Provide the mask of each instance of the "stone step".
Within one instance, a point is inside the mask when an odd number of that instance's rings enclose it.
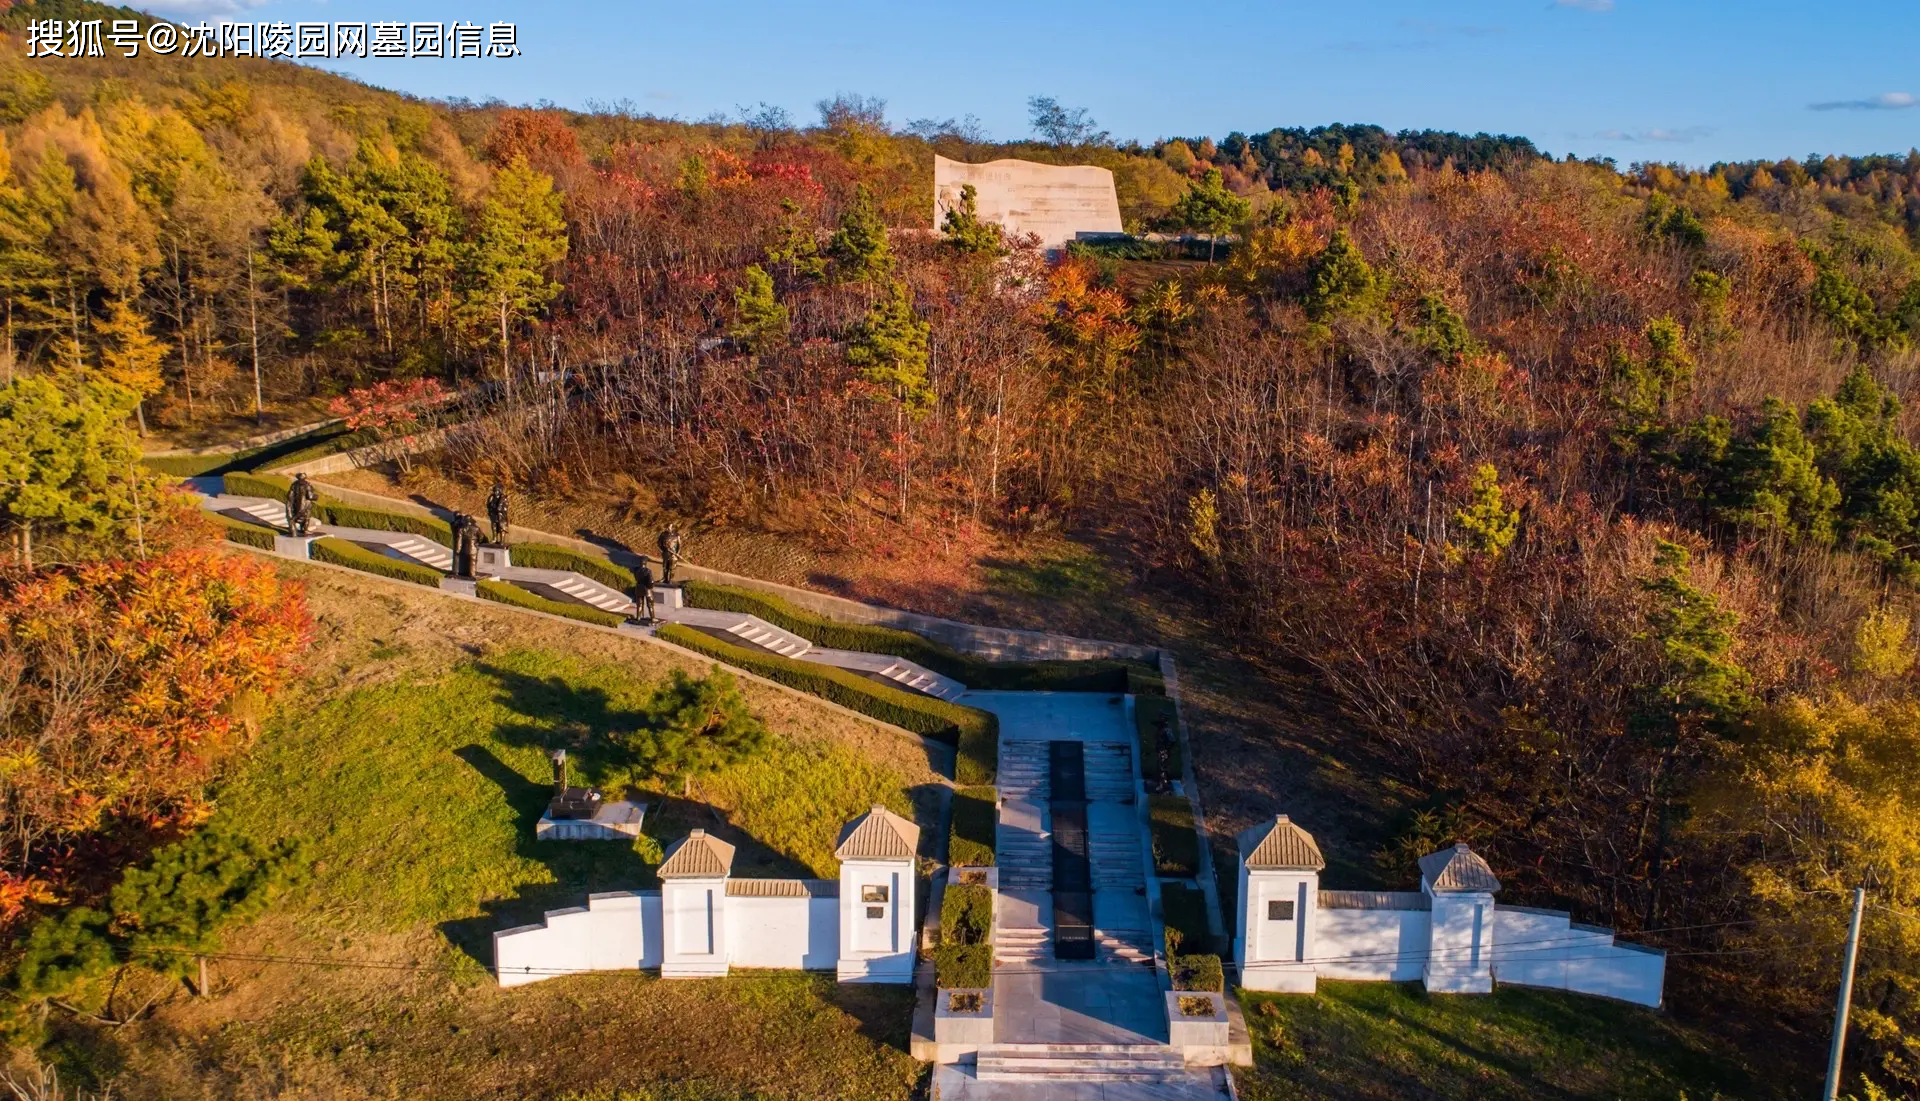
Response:
[[[409,558],[441,570],[451,570],[454,564],[452,552],[438,543],[419,537],[407,537],[388,544],[390,548]]]
[[[980,1081],[1103,1081],[1160,1082],[1188,1076],[1182,1054],[1164,1046],[1084,1045],[1048,1045],[1041,1047],[992,1045],[979,1049],[975,1072]]]
[[[792,634],[755,617],[747,616],[739,623],[726,628],[729,633],[755,645],[786,657],[798,657],[805,654],[813,646],[808,640]]]
[[[945,700],[952,700],[967,691],[966,685],[911,662],[899,660],[880,670],[880,675],[913,690]]]

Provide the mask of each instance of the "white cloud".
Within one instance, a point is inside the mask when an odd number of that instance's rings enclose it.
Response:
[[[143,7],[155,14],[172,19],[189,19],[210,18],[235,15],[264,5],[269,0],[149,0]]]
[[[1615,6],[1615,0],[1553,0],[1552,7],[1571,9],[1592,12],[1605,12],[1612,11]]]
[[[1714,128],[1705,126],[1691,126],[1680,128],[1665,128],[1657,127],[1635,131],[1619,129],[1609,129],[1586,135],[1574,135],[1592,140],[1622,143],[1665,143],[1684,144],[1710,136],[1715,132]]]
[[[1900,110],[1920,106],[1920,98],[1909,92],[1886,92],[1865,99],[1821,102],[1810,104],[1810,109],[1817,111],[1850,110]]]

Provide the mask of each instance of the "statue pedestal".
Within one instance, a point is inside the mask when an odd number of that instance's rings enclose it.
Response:
[[[301,560],[311,560],[311,544],[321,536],[316,535],[300,536],[285,536],[276,533],[274,537],[274,552],[280,555]]]
[[[483,544],[476,549],[475,574],[480,575],[497,575],[512,566],[510,547]]]
[[[445,591],[471,597],[477,597],[477,580],[468,578],[448,577],[441,580],[440,588]]]
[[[682,589],[676,585],[655,585],[651,590],[655,606],[657,610],[679,609],[684,606],[683,593]]]

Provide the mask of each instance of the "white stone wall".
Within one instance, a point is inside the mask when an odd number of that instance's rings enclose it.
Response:
[[[808,894],[729,893],[726,879],[668,880],[662,891],[608,893],[589,896],[588,905],[546,912],[543,923],[500,930],[493,935],[496,972],[501,986],[517,986],[567,974],[598,970],[658,969],[665,978],[686,978],[725,975],[731,967],[820,970],[838,969],[842,981],[911,982],[915,959],[912,923],[915,907],[910,863],[863,864],[849,861],[845,866],[852,891],[810,881]],[[859,902],[861,882],[887,886],[889,899],[877,934],[855,944],[842,942],[844,896],[853,898],[863,920],[866,906]]]
[[[1610,930],[1571,923],[1566,913],[1503,907],[1496,911],[1493,974],[1497,982],[1558,989],[1608,997],[1653,1007],[1663,1004],[1665,955],[1659,951],[1616,942]]]
[[[546,912],[544,923],[496,931],[494,939],[496,973],[502,986],[518,986],[568,973],[659,967],[659,936],[660,895],[656,892],[618,892],[590,896],[587,906]]]
[[[1421,979],[1430,940],[1430,913],[1425,910],[1320,908],[1317,917],[1317,970],[1321,976],[1333,979],[1396,981],[1411,981]]]
[[[745,897],[733,896],[726,899],[730,963],[734,966],[757,968],[823,970],[837,966],[839,927],[836,897]]]

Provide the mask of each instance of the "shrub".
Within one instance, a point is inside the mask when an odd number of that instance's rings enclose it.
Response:
[[[950,884],[944,890],[941,911],[941,942],[934,951],[937,986],[944,988],[982,988],[991,984],[993,893],[983,885]]]
[[[1220,957],[1212,954],[1178,955],[1169,962],[1173,988],[1177,991],[1224,993],[1224,970]]]
[[[429,567],[388,557],[339,538],[321,537],[311,544],[311,557],[316,560],[431,587],[439,588],[444,575]]]
[[[475,590],[481,598],[609,627],[617,627],[625,620],[621,615],[581,605],[554,600],[532,593],[506,582],[494,580],[479,581]]]
[[[964,654],[907,630],[874,625],[838,622],[802,609],[777,596],[735,586],[689,580],[683,588],[688,605],[754,615],[823,647],[899,656],[973,688],[986,690],[1124,692],[1164,693],[1164,686],[1157,674],[1135,663],[1112,660],[1082,661],[1057,660],[1022,662],[995,662]]]
[[[1209,929],[1204,892],[1197,887],[1184,884],[1163,883],[1161,888],[1162,914],[1166,936],[1167,956],[1172,957],[1180,954],[1182,948],[1207,952],[1218,947]]]
[[[142,465],[160,473],[182,478],[194,477],[211,474],[231,466],[236,458],[235,452],[204,455],[145,456],[141,460]]]
[[[409,533],[422,536],[449,548],[453,547],[454,539],[451,525],[439,519],[370,509],[346,504],[322,497],[316,507],[316,515],[324,523],[334,526]]]
[[[1191,803],[1184,795],[1154,795],[1149,798],[1151,836],[1158,873],[1164,876],[1189,877],[1195,875],[1198,864],[1198,839],[1195,831]]]
[[[518,543],[511,546],[511,559],[515,566],[573,571],[612,587],[628,592],[638,583],[632,571],[606,560],[557,546],[537,543]]]
[[[377,441],[377,433],[372,430],[350,431],[342,424],[336,424],[311,434],[275,445],[255,460],[254,469],[258,471],[277,469],[368,445]]]
[[[1210,998],[1195,995],[1179,997],[1177,1004],[1182,1015],[1186,1017],[1213,1017],[1215,1010],[1215,1002]]]
[[[992,787],[972,787],[958,790],[954,794],[951,809],[951,826],[948,850],[948,863],[953,866],[991,867],[995,862],[996,809],[997,791]]]
[[[936,972],[936,986],[946,989],[977,989],[992,986],[992,944],[955,945],[943,944],[934,948],[933,955]]]
[[[275,475],[259,475],[241,472],[229,472],[223,476],[223,490],[227,495],[266,498],[285,502],[291,483],[291,479]]]
[[[681,624],[668,623],[658,631],[661,639],[823,698],[869,716],[957,747],[956,777],[963,783],[978,784],[992,781],[997,758],[998,720],[994,714],[877,683],[848,670],[784,657],[731,644]]]
[[[1177,712],[1173,701],[1163,695],[1142,695],[1135,699],[1135,721],[1143,776],[1151,778],[1157,775],[1157,746],[1160,738],[1159,727],[1162,720],[1166,720],[1169,751],[1168,772],[1170,779],[1179,780],[1183,774],[1183,757],[1177,734]]]
[[[275,548],[275,532],[270,529],[222,517],[225,522],[225,538],[229,541],[271,551]]]

